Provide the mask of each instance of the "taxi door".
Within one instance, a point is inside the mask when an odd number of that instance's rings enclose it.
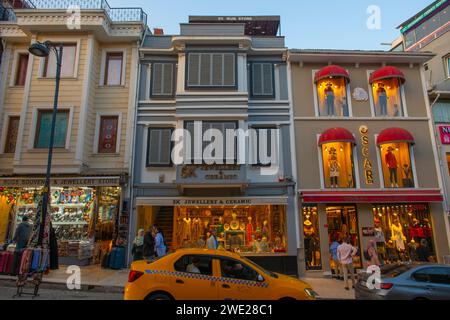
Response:
[[[261,300],[268,299],[269,295],[268,283],[264,280],[260,278],[258,282],[259,273],[255,270],[241,261],[229,258],[220,258],[217,262],[217,267],[220,271],[220,277],[218,283],[217,283],[220,300]]]

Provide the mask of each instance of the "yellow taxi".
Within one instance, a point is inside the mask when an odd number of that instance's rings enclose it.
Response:
[[[227,300],[231,299],[246,300],[315,300],[315,293],[309,284],[292,277],[267,271],[246,258],[234,253],[221,250],[199,249],[180,249],[161,258],[151,261],[137,261],[132,264],[124,294],[125,300]]]

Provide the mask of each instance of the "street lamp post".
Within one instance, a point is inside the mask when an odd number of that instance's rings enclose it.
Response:
[[[53,109],[50,135],[48,151],[48,155],[46,177],[43,191],[41,222],[39,230],[38,245],[42,245],[44,234],[46,218],[47,218],[48,210],[50,202],[50,192],[51,170],[53,150],[55,131],[59,92],[61,69],[63,50],[63,45],[59,45],[59,49],[49,41],[44,42],[35,42],[29,47],[28,51],[35,56],[40,57],[48,57],[52,49],[56,57],[56,84],[55,88]]]

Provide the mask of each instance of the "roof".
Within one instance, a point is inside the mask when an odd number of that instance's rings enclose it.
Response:
[[[189,16],[189,23],[218,23],[216,24],[225,23],[231,24],[229,23],[245,24],[245,35],[254,36],[277,36],[280,25],[280,16]]]
[[[444,8],[450,4],[450,0],[437,0],[435,1],[413,16],[399,25],[397,28],[400,29],[402,33],[406,32],[409,29],[415,25],[419,23],[424,19],[438,12],[436,10]]]

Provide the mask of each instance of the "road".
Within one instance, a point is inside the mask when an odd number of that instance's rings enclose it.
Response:
[[[123,300],[123,294],[119,293],[92,292],[86,291],[69,290],[49,289],[41,289],[39,292],[39,296],[34,298],[30,296],[25,296],[13,298],[16,292],[16,288],[9,286],[0,286],[0,300],[64,300]]]

